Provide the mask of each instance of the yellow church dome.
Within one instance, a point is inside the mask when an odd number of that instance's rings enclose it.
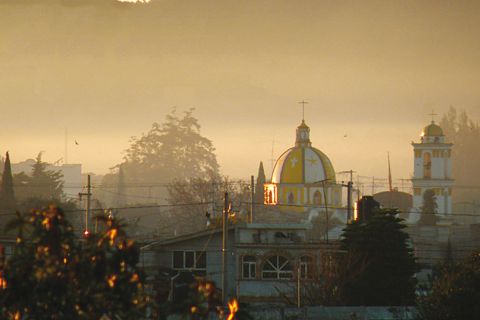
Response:
[[[297,129],[296,145],[286,151],[280,156],[275,165],[273,170],[271,182],[275,184],[303,184],[314,183],[327,180],[331,183],[335,183],[336,179],[335,172],[332,164],[328,157],[321,151],[312,147],[309,137],[309,128],[303,120],[302,123]]]
[[[422,134],[422,136],[427,136],[440,137],[444,135],[443,132],[442,128],[432,121],[432,123],[424,128]]]

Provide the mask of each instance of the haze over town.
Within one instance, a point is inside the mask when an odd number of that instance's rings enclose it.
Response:
[[[307,100],[305,119],[310,127],[313,145],[329,155],[336,171],[352,169],[366,176],[387,177],[386,153],[390,152],[394,178],[409,178],[412,172],[412,140],[417,141],[422,128],[429,123],[432,110],[441,115],[452,105],[467,112],[475,120],[480,118],[479,64],[480,44],[477,32],[480,27],[478,3],[437,1],[393,2],[259,1],[186,1],[154,0],[147,4],[133,4],[104,1],[78,1],[74,4],[58,1],[30,1],[0,0],[0,98],[1,151],[10,150],[13,163],[35,157],[40,150],[45,151],[44,160],[52,162],[64,157],[65,128],[68,128],[68,162],[82,163],[84,172],[107,173],[110,168],[122,161],[122,151],[129,146],[129,138],[148,131],[154,121],[161,123],[174,106],[180,111],[193,107],[202,127],[201,133],[213,141],[222,173],[237,178],[245,178],[256,173],[259,161],[264,161],[268,177],[271,171],[271,160],[293,144],[295,128],[301,122],[301,100]]]

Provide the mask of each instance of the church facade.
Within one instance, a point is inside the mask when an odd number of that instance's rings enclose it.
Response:
[[[335,172],[332,164],[329,158],[321,151],[313,147],[310,138],[310,129],[303,119],[302,122],[296,129],[296,137],[295,146],[285,151],[277,160],[272,173],[271,182],[264,184],[264,204],[274,206],[278,206],[279,210],[304,212],[309,210],[309,208],[338,208],[342,206],[342,186],[337,184]]]

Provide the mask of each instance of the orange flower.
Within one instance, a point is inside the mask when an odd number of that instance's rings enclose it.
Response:
[[[235,315],[238,310],[238,303],[236,299],[235,298],[228,303],[229,311],[230,309],[230,314],[228,316],[227,320],[233,320],[235,317]]]
[[[117,277],[116,275],[112,275],[108,278],[107,282],[108,284],[112,289],[115,285],[115,282]]]
[[[139,277],[137,273],[134,273],[131,278],[130,281],[130,282],[134,283],[132,282],[136,282],[139,281]]]

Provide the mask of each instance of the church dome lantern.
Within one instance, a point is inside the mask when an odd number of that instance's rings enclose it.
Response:
[[[433,121],[432,122],[432,123],[424,128],[422,132],[422,136],[425,136],[440,137],[444,136],[442,128]]]
[[[428,125],[424,127],[421,136],[421,142],[424,143],[444,143],[445,141],[445,137],[442,128],[432,120],[432,122]]]

